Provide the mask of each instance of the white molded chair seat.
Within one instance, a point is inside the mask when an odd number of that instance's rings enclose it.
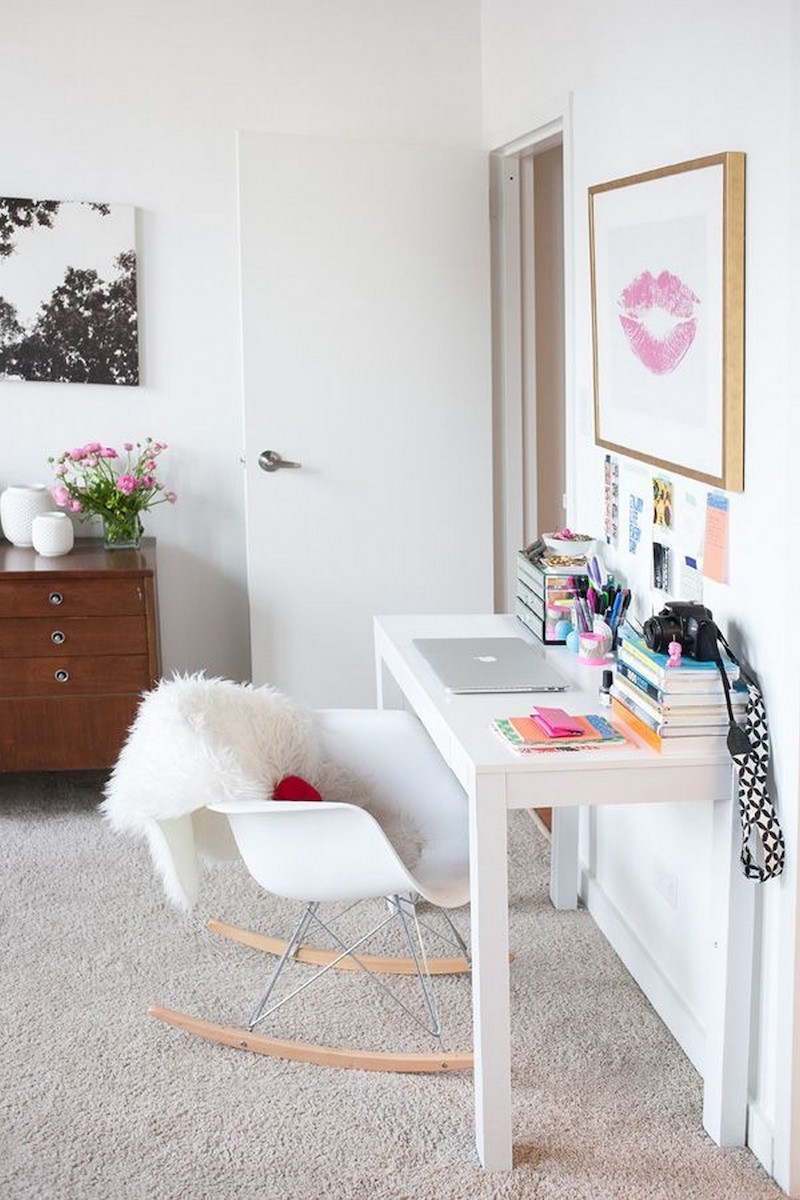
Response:
[[[407,712],[381,710],[329,710],[318,713],[324,755],[369,782],[380,797],[381,808],[412,827],[419,836],[419,857],[413,868],[403,862],[376,818],[359,806],[341,802],[224,801],[207,807],[227,816],[240,853],[251,874],[262,887],[275,894],[302,901],[346,901],[415,892],[437,906],[451,908],[467,903],[469,891],[467,796],[436,751],[417,719]]]

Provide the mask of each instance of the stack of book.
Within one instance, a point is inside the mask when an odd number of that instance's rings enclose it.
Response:
[[[722,680],[716,663],[699,661],[683,656],[678,667],[667,666],[668,656],[651,650],[642,637],[625,627],[621,634],[614,681],[611,691],[613,713],[650,746],[662,753],[693,751],[704,753],[725,751],[729,720]],[[746,688],[739,680],[739,667],[730,660],[722,659],[731,690],[731,700],[735,719],[743,722],[748,696]]]

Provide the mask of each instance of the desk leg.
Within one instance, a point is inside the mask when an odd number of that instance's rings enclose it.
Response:
[[[405,696],[396,681],[394,677],[385,664],[380,654],[376,653],[375,663],[376,673],[376,708],[381,709],[403,709],[407,707]]]
[[[512,1161],[510,1033],[510,1004],[508,946],[507,815],[504,777],[497,775],[477,776],[470,790],[470,868],[474,1078],[476,1145],[481,1162],[486,1169],[511,1169]]]
[[[561,910],[573,910],[577,908],[578,886],[578,845],[579,809],[575,806],[552,808],[550,888],[550,899],[555,908]]]
[[[723,1146],[745,1145],[746,1136],[751,1014],[755,889],[759,884],[743,876],[739,863],[740,827],[738,817],[738,800],[715,801],[713,827],[713,871],[710,900],[710,959],[706,1021],[703,1125],[716,1143]]]

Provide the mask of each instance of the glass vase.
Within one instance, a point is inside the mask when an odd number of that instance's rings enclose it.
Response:
[[[133,513],[119,513],[112,517],[103,518],[104,540],[105,548],[110,550],[119,549],[136,549],[140,547],[143,528],[138,511]]]

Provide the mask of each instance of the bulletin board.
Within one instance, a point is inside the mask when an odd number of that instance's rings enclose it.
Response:
[[[728,499],[724,492],[708,488],[704,484],[625,457],[606,453],[603,464],[604,538],[609,551],[607,556],[633,594],[630,615],[640,624],[672,599],[704,603],[704,582],[709,579],[727,583]]]

